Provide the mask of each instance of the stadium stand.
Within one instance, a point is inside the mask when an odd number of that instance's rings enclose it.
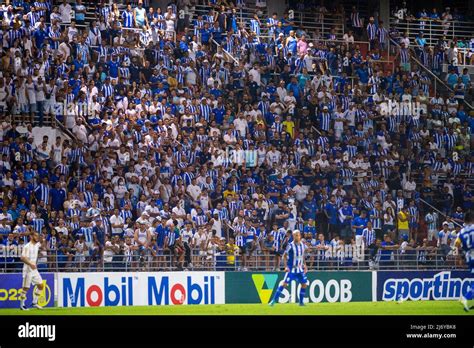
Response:
[[[19,251],[33,229],[44,237],[40,268],[57,271],[71,270],[202,269],[280,269],[283,251],[295,228],[303,231],[311,269],[464,268],[462,258],[454,244],[466,211],[473,208],[473,159],[471,134],[474,127],[471,78],[474,64],[472,19],[466,14],[407,8],[401,2],[387,24],[363,1],[336,2],[326,6],[314,1],[291,2],[284,14],[269,13],[264,1],[176,0],[161,8],[140,0],[129,3],[33,1],[15,0],[1,6],[0,147],[0,206],[1,270],[14,271],[21,267]]]

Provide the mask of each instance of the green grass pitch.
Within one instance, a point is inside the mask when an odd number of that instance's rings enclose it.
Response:
[[[402,303],[392,302],[361,302],[339,303],[312,303],[302,307],[295,304],[277,304],[273,307],[263,304],[234,304],[212,305],[172,306],[152,306],[73,308],[47,308],[42,310],[32,309],[25,311],[18,309],[0,309],[0,315],[127,315],[361,315],[474,315],[474,310],[466,314],[458,301],[407,301]]]

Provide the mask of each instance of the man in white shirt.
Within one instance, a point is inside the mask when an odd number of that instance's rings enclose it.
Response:
[[[297,201],[301,202],[305,199],[308,192],[309,191],[307,186],[303,185],[303,180],[299,179],[298,184],[293,187],[293,191],[295,192],[295,196]]]
[[[405,182],[403,187],[405,195],[405,198],[410,198],[412,197],[412,193],[416,190],[416,183],[413,178],[407,178],[409,179]]]
[[[173,207],[172,210],[172,215],[173,219],[176,219],[178,223],[178,227],[180,227],[181,228],[184,224],[184,219],[186,219],[186,212],[184,208],[184,201],[182,200],[180,200],[177,206]]]
[[[256,82],[259,87],[261,84],[261,76],[260,69],[257,63],[255,64],[254,64],[253,68],[248,71],[249,75],[252,76],[254,82]]]
[[[277,149],[276,151],[274,147],[272,144],[270,151],[267,152],[266,157],[267,162],[270,167],[271,165],[272,167],[273,163],[279,164],[281,156],[281,154]]]
[[[146,206],[144,211],[153,219],[159,216],[160,214],[160,208],[156,205],[156,201],[158,197],[159,191],[154,191],[153,194],[154,194],[154,198],[151,199],[149,204]]]
[[[403,44],[405,44],[405,48],[409,48],[410,43],[410,39],[409,38],[408,33],[404,33],[402,38],[400,40],[400,45]]]
[[[186,191],[191,197],[194,201],[197,201],[198,198],[201,193],[201,189],[196,183],[196,178],[192,179],[191,184],[187,187]]]
[[[71,15],[72,9],[71,5],[66,1],[68,0],[64,0],[62,4],[59,6],[59,10],[61,17],[61,22],[66,25],[71,23]]]
[[[43,309],[38,303],[39,298],[43,293],[44,290],[43,281],[38,271],[37,267],[38,253],[41,246],[39,233],[33,232],[30,238],[30,242],[26,244],[22,251],[21,260],[24,263],[22,275],[23,279],[22,288],[19,292],[20,306],[20,310],[28,310],[25,304],[26,299],[26,295],[32,283],[36,287],[33,293],[33,298],[32,307],[39,309]]]
[[[285,86],[285,82],[283,80],[279,82],[281,83],[280,84],[278,88],[277,86],[277,95],[278,95],[280,100],[283,101],[288,94],[287,90]]]
[[[121,235],[123,232],[124,223],[125,223],[123,219],[119,214],[119,210],[118,209],[114,209],[114,214],[110,217],[109,221],[111,226],[112,234],[113,235]]]
[[[82,121],[82,117],[81,119],[80,117],[76,119],[76,125],[73,126],[72,130],[73,132],[76,136],[82,143],[86,144],[88,143],[87,134],[87,130],[85,126]]]
[[[58,235],[60,234],[58,233],[62,233],[63,236],[68,236],[68,229],[65,225],[65,223],[63,219],[59,220],[59,225],[55,227],[55,229]]]
[[[243,113],[239,113],[239,117],[234,120],[233,122],[236,130],[239,131],[241,137],[245,138],[248,127],[248,123],[247,121],[244,117]]]

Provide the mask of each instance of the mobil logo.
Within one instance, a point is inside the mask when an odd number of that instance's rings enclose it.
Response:
[[[108,276],[96,277],[76,276],[74,277],[64,277],[62,280],[62,304],[60,303],[63,307],[87,307],[110,306],[129,306],[133,305],[133,276],[126,277]]]
[[[171,277],[167,275],[161,276],[148,276],[148,305],[161,305],[206,304],[212,304],[216,303],[216,279],[219,280],[220,276],[208,275],[201,276],[191,275],[175,277]]]

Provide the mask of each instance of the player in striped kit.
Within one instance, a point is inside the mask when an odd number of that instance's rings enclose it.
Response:
[[[377,30],[378,43],[380,51],[384,51],[386,46],[386,44],[388,37],[388,33],[387,29],[383,26],[383,21],[379,21],[379,26]]]
[[[362,236],[364,244],[365,249],[369,249],[369,268],[373,270],[376,253],[376,233],[371,221],[367,221],[367,226],[362,232]]]
[[[381,205],[379,201],[375,202],[374,207],[370,212],[370,220],[373,228],[376,234],[377,238],[382,238],[382,231],[383,211]]]
[[[359,39],[362,34],[363,21],[360,17],[359,13],[354,5],[352,8],[352,11],[350,15],[351,22],[353,30],[356,34]]]
[[[405,43],[401,43],[400,49],[399,50],[396,55],[395,60],[399,57],[400,66],[403,71],[410,71],[410,59],[411,57],[409,49],[405,46]]]
[[[268,35],[274,38],[275,38],[275,32],[277,28],[278,24],[277,14],[278,13],[274,12],[271,17],[267,19]]]
[[[43,281],[38,271],[37,266],[38,254],[41,246],[39,233],[33,232],[30,237],[30,242],[26,244],[22,251],[21,260],[24,264],[23,269],[23,276],[22,288],[19,292],[20,306],[20,310],[28,310],[25,304],[26,299],[26,295],[32,283],[36,287],[33,292],[33,299],[32,306],[33,308],[42,309],[42,307],[38,304],[39,296],[43,294],[44,288]]]
[[[293,280],[297,281],[302,285],[299,294],[299,305],[304,307],[304,299],[306,292],[306,288],[308,284],[308,280],[306,275],[307,269],[304,256],[307,246],[301,242],[301,233],[298,229],[292,232],[293,237],[293,241],[289,243],[284,254],[284,257],[287,265],[285,270],[286,272],[283,282],[279,286],[273,298],[269,304],[272,306],[277,302],[284,288]]]
[[[134,14],[132,9],[131,4],[128,4],[126,10],[122,13],[122,17],[123,25],[125,28],[133,28],[134,26]]]
[[[461,230],[455,242],[455,246],[464,250],[466,263],[468,265],[471,275],[474,275],[474,211],[470,211],[465,214],[465,222],[464,226]],[[474,296],[474,289],[471,284],[469,290],[461,295],[461,302],[463,306],[465,311],[467,312],[474,308],[474,306],[469,306],[468,301],[473,300]]]
[[[416,241],[418,229],[419,213],[418,209],[415,204],[415,200],[411,200],[409,204],[408,210],[410,215],[409,224],[410,234],[410,238],[415,238]]]
[[[377,33],[377,27],[375,23],[374,24],[374,19],[375,18],[371,17],[369,18],[369,22],[366,29],[367,29],[367,35],[370,44],[369,49],[372,50],[374,49],[376,45]]]
[[[252,19],[250,19],[250,30],[258,36],[262,35],[261,34],[261,29],[260,31],[261,24],[260,19],[259,19],[257,14],[256,13]]]
[[[438,214],[434,211],[432,211],[425,215],[425,221],[427,224],[428,234],[427,238],[429,242],[431,242],[436,239],[436,234],[438,230],[438,225],[437,227],[438,221]]]
[[[245,222],[243,223],[234,225],[233,229],[235,238],[235,243],[238,248],[239,246],[242,261],[242,265],[241,267],[239,266],[238,270],[241,271],[239,270],[247,271],[246,265],[247,245],[246,241],[247,239],[247,225],[246,227]]]

